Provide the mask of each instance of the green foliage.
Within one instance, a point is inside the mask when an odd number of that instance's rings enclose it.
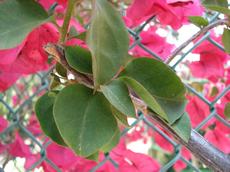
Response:
[[[226,52],[229,53],[230,53],[230,30],[228,29],[224,29],[224,31],[222,37],[222,42],[224,46]]]
[[[135,92],[148,106],[150,108],[155,112],[165,119],[168,119],[167,116],[161,107],[156,100],[146,88],[138,82],[130,77],[126,77],[122,77],[121,78],[128,86],[132,88]]]
[[[91,74],[92,72],[92,61],[90,52],[86,49],[83,48],[79,46],[66,46],[65,49],[65,56],[68,63],[72,68],[79,72],[86,74]]]
[[[228,8],[219,6],[205,6],[211,10],[216,11],[220,13],[221,13],[225,14],[229,16],[230,14],[230,10]]]
[[[184,112],[185,105],[186,103],[184,93],[185,95],[186,90],[183,84],[180,79],[176,75],[169,67],[160,61],[148,58],[137,58],[128,64],[123,71],[120,76],[136,93],[140,97],[141,97],[150,108],[166,120],[171,124],[177,120]]]
[[[90,89],[80,84],[76,85],[75,84],[66,87],[59,93],[55,102],[54,107],[54,118],[56,122],[58,128],[67,145],[75,151],[78,155],[86,157],[98,151],[99,149],[110,141],[114,135],[117,129],[117,125],[116,120],[112,115],[111,108],[109,103],[101,93],[97,93],[93,94],[93,90]]]
[[[230,119],[230,102],[228,102],[225,106],[224,111],[224,115],[228,118],[226,119]]]
[[[205,0],[202,2],[205,7],[211,10],[215,11],[228,15],[230,15],[230,10],[228,8],[228,1],[226,0]]]
[[[101,148],[102,151],[104,152],[108,152],[112,150],[112,148],[113,148],[119,143],[120,135],[120,131],[117,127],[117,129],[110,141]]]
[[[119,13],[114,8],[107,0],[96,0],[94,5],[94,9],[93,9],[91,22],[89,30],[87,34],[87,42],[92,54],[93,71],[94,79],[94,84],[96,88],[99,88],[99,85],[105,84],[113,78],[120,68],[121,66],[125,65],[130,58],[128,56],[128,46],[129,44],[128,33]]]
[[[226,0],[203,0],[202,3],[203,5],[208,6],[212,6],[210,5],[214,6],[227,7],[228,7],[228,1]]]
[[[56,96],[57,93],[55,92],[48,92],[41,97],[40,97],[36,103],[35,107],[35,111],[40,124],[42,129],[46,135],[50,137],[53,141],[61,145],[66,145],[59,132],[57,128],[56,124],[54,120],[53,113],[53,106]]]
[[[72,38],[70,39],[74,38],[79,39],[83,41],[87,40],[86,39],[86,32],[78,33],[76,29],[74,28],[76,27],[70,27],[70,30],[68,34],[68,38]]]
[[[184,141],[188,142],[188,141],[190,137],[191,130],[191,126],[189,117],[187,113],[185,113],[176,121],[171,126],[174,130]]]
[[[189,18],[190,22],[199,27],[204,27],[208,25],[209,24],[208,20],[207,20],[200,16],[190,16]]]
[[[115,117],[118,121],[119,122],[125,126],[126,127],[130,127],[127,120],[127,116],[123,114],[118,110],[111,105],[112,112]]]
[[[56,71],[59,75],[63,77],[67,77],[67,70],[64,68],[62,64],[58,63],[56,63],[55,67]]]
[[[84,39],[87,34],[87,42],[90,51],[78,46],[65,46],[64,50],[66,60],[71,68],[87,76],[93,74],[94,90],[80,84],[75,84],[69,85],[64,88],[57,94],[46,94],[38,100],[35,108],[38,118],[45,133],[55,141],[60,144],[65,144],[73,150],[76,154],[92,159],[97,160],[99,151],[108,152],[119,143],[120,132],[117,125],[117,121],[128,127],[127,117],[135,117],[135,109],[130,94],[130,90],[135,93],[146,103],[148,107],[166,121],[169,126],[185,141],[189,140],[191,129],[190,120],[184,110],[186,103],[185,94],[186,90],[183,84],[177,75],[166,65],[160,61],[148,58],[140,58],[131,60],[128,51],[129,40],[127,31],[119,13],[107,0],[96,0],[94,4],[90,26],[88,31],[78,35],[76,30],[70,29],[68,38],[75,37]],[[57,63],[55,67],[57,73],[53,73],[53,81],[51,87],[52,90],[61,84],[59,77],[67,79],[67,70],[61,64]],[[208,24],[206,20],[196,16],[190,17],[192,22],[202,27]],[[47,119],[52,122],[47,123]],[[65,82],[66,85],[71,82]],[[13,2],[13,0],[8,1]]]
[[[33,29],[48,20],[48,15],[44,9],[37,3],[33,0],[6,0],[0,3],[0,49],[5,49],[14,47],[23,41],[23,40],[32,30]]]
[[[104,95],[113,106],[119,110],[119,111],[128,116],[135,117],[135,109],[130,97],[129,94],[128,88],[126,86],[122,81],[118,80],[115,80],[110,83],[111,84],[105,85],[100,87]]]
[[[91,160],[98,161],[99,157],[99,152],[97,152],[85,158]]]

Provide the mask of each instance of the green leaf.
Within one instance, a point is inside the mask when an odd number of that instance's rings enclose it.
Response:
[[[55,67],[56,71],[59,75],[63,77],[67,77],[67,70],[64,68],[62,64],[58,63],[56,63]]]
[[[226,0],[204,0],[202,3],[205,7],[211,10],[212,10],[228,15],[230,15],[230,10],[228,8],[228,1]]]
[[[110,83],[111,84],[101,86],[100,89],[101,87],[102,92],[111,104],[121,112],[126,115],[131,117],[135,117],[135,109],[131,99],[129,95],[129,92],[127,87],[122,81],[118,80],[115,80]]]
[[[215,86],[214,85],[211,89],[210,96],[212,97],[216,96],[219,92],[218,88]]]
[[[189,117],[187,113],[186,112],[176,121],[171,126],[176,133],[185,141],[188,142],[189,139],[191,134],[191,126]]]
[[[70,39],[78,35],[79,34],[75,27],[74,26],[70,26],[70,28],[68,34],[68,38]]]
[[[87,159],[95,161],[98,161],[99,157],[99,151],[85,158]]]
[[[200,16],[190,16],[189,18],[190,22],[199,27],[203,27],[208,25],[209,24],[208,20],[207,20]]]
[[[211,169],[205,168],[199,168],[199,171],[202,172],[214,172],[210,170]],[[181,172],[194,172],[194,169],[190,168],[192,167],[187,167],[186,169]]]
[[[222,36],[222,42],[224,46],[226,52],[229,53],[230,53],[230,30],[228,29],[224,29],[224,32]]]
[[[87,40],[86,39],[86,33],[88,32],[83,32],[79,34],[74,37],[74,38],[79,39],[83,41]]]
[[[83,41],[87,40],[86,39],[86,31],[84,32],[78,33],[78,32],[74,26],[72,26],[71,25],[70,30],[68,34],[68,39],[70,39],[74,38],[79,39]]]
[[[112,112],[114,116],[115,116],[118,121],[119,122],[125,126],[126,127],[130,127],[130,125],[129,125],[127,120],[127,116],[121,113],[121,112],[111,105]]]
[[[228,7],[228,1],[226,0],[203,0],[202,3],[204,6],[211,5],[219,6],[224,7]]]
[[[46,135],[52,139],[55,142],[61,145],[66,145],[57,128],[56,124],[54,120],[53,113],[53,106],[56,96],[56,92],[48,92],[39,98],[35,105],[35,110],[37,117],[42,129]]]
[[[225,106],[224,111],[224,115],[228,118],[226,119],[230,119],[230,102],[228,102]]]
[[[179,118],[184,113],[184,109],[186,104],[185,94],[186,90],[183,84],[179,78],[168,66],[161,62],[157,60],[148,58],[137,58],[128,64],[120,76],[136,93],[149,107],[151,109],[171,124]]]
[[[209,6],[204,6],[207,8],[211,10],[216,11],[220,13],[227,14],[225,15],[230,15],[230,10],[226,7],[217,6],[211,5],[207,5]]]
[[[69,65],[74,69],[80,72],[85,74],[89,74],[92,73],[92,61],[90,52],[88,50],[78,46],[66,46],[65,49],[65,53],[66,59]]]
[[[48,15],[44,9],[38,3],[33,0],[5,0],[0,2],[0,49],[6,49],[14,47],[21,43],[26,36],[36,27],[47,21],[48,17]]]
[[[72,149],[80,156],[86,157],[91,155],[96,152],[103,146],[110,141],[117,129],[117,125],[116,120],[112,114],[110,104],[102,94],[97,92],[98,93],[93,94],[93,90],[79,84],[78,85],[74,84],[75,85],[70,85],[64,88],[58,95],[54,105],[54,117],[58,128],[67,145]]]
[[[133,79],[129,77],[121,77],[122,80],[129,85],[142,100],[153,110],[153,108],[155,112],[165,119],[168,119],[167,115],[165,113],[162,108],[156,100],[148,91],[149,90],[145,90],[147,89],[143,87],[144,86],[140,84],[140,83]],[[173,120],[172,123],[174,122]]]
[[[102,151],[106,153],[110,151],[119,143],[120,137],[120,131],[118,127],[115,133],[109,142],[104,145],[101,149]]]
[[[94,10],[93,8],[91,23],[89,30],[87,34],[87,43],[91,51],[92,55],[93,70],[94,80],[95,87],[97,88],[101,85],[106,83],[112,79],[121,67],[127,63],[130,58],[128,55],[128,48],[129,42],[128,33],[120,15],[116,9],[106,0],[96,0]]]
[[[56,76],[55,76],[51,78],[49,86],[49,89],[52,90],[56,89],[59,85],[60,87],[60,80],[59,82],[56,78]]]

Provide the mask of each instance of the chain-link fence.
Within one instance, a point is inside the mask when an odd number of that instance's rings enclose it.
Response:
[[[50,142],[44,136],[42,140],[39,135],[36,135],[28,129],[28,125],[30,125],[29,118],[33,113],[33,107],[37,97],[49,89],[49,74],[48,73],[36,74],[32,76],[22,78],[12,87],[6,92],[0,96],[0,114],[5,116],[9,122],[8,126],[4,131],[0,133],[2,144],[10,144],[11,141],[15,136],[11,134],[16,130],[21,132],[19,133],[29,140],[28,144],[34,152],[40,152],[40,158],[29,167],[28,172],[39,166],[44,160],[48,163],[57,171],[61,171],[56,164],[47,158],[46,149]],[[197,166],[198,160],[188,160],[181,154],[182,146],[166,133],[151,120],[146,116],[139,112],[138,117],[130,126],[132,127],[123,129],[121,135],[125,136],[136,126],[141,124],[146,130],[151,130],[163,137],[165,141],[169,143],[173,148],[172,154],[168,155],[168,159],[161,167],[161,171],[170,171],[176,162],[180,160],[184,162],[188,168],[185,169],[192,171],[201,171]],[[225,87],[222,92],[217,95],[212,101],[208,100],[202,93],[197,91],[192,85],[185,82],[188,92],[192,93],[209,106],[210,114],[194,129],[199,132],[201,128],[215,118],[217,120],[226,126],[230,128],[230,123],[218,114],[215,106],[221,98],[229,92],[230,86]],[[189,57],[191,52],[198,47],[202,42],[207,41],[216,46],[224,52],[224,48],[218,43],[210,37],[210,32],[208,31],[198,38],[191,48],[190,48],[185,52],[178,54],[178,59],[173,61],[173,65],[169,64],[174,71],[183,61],[185,59]],[[155,19],[152,16],[150,19],[134,30],[128,29],[129,32],[134,41],[130,47],[130,49],[138,46],[151,56],[160,60],[163,59],[140,42],[141,38],[140,34],[147,25]],[[112,159],[109,153],[107,153],[102,161],[97,164],[91,171],[96,171],[106,163],[109,161],[116,167],[120,166],[116,161]],[[215,13],[210,19],[210,23],[215,22],[218,18],[218,14]],[[15,158],[13,161],[17,161]]]

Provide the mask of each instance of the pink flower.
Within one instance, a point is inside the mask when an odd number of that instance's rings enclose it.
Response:
[[[0,65],[5,65],[10,64],[15,61],[18,55],[23,47],[25,42],[22,43],[16,47],[15,48],[0,50],[0,56],[1,58]]]
[[[66,8],[67,2],[67,0],[38,0],[39,5],[40,4],[47,10],[56,2],[60,5],[64,7],[65,8]]]
[[[183,160],[178,160],[174,165],[174,169],[179,172],[180,171],[181,171],[188,166],[187,165],[187,164],[182,161]],[[190,160],[191,158],[191,153],[184,147],[182,147],[181,152],[181,154],[185,159]]]
[[[208,116],[210,112],[209,111],[209,106],[205,103],[199,98],[196,96],[188,96],[188,99],[189,101],[186,107],[186,111],[187,111],[190,117],[191,121],[192,127],[195,127],[203,120]]]
[[[92,169],[97,165],[97,161],[96,163],[95,161],[82,158],[79,157],[77,161],[75,163],[73,167],[72,167],[68,170],[65,171],[78,172],[88,172]],[[103,166],[102,168],[104,169],[105,167]],[[99,170],[96,171],[99,172]],[[100,172],[102,172],[101,169]],[[107,172],[109,172],[108,170]]]
[[[205,78],[209,79],[210,81],[217,82],[220,77],[221,79],[224,75],[225,70],[224,68],[224,64],[225,64],[228,57],[228,55],[223,51],[219,49],[219,48],[212,44],[208,41],[204,41],[193,53],[201,54],[200,55],[200,60],[198,61],[192,62],[189,67],[194,77]],[[213,39],[220,43],[220,37],[216,38],[217,37],[213,37]]]
[[[213,130],[209,130],[206,132],[204,137],[210,142],[225,153],[230,153],[230,137],[229,139],[228,134],[225,134],[220,128],[216,128]]]
[[[168,4],[181,3],[193,3],[193,0],[166,0]]]
[[[67,7],[66,6],[68,2],[68,0],[57,0],[58,4],[62,5],[63,7]]]
[[[14,142],[8,145],[9,148],[8,151],[12,156],[17,157],[21,157],[26,158],[30,156],[31,154],[29,147],[29,146],[24,143],[24,141],[18,133],[16,133]]]
[[[133,26],[136,26],[147,19],[152,13],[152,15],[156,14],[152,12],[152,8],[155,4],[155,0],[133,0],[133,2],[129,8],[127,10],[127,18],[131,20],[133,24]]]
[[[69,148],[58,145],[54,143],[51,143],[46,149],[46,154],[48,159],[52,161],[57,167],[63,171],[67,171],[73,168],[75,163],[78,162],[79,157],[76,156]],[[31,154],[29,158],[28,156],[26,160],[25,167],[26,169],[30,168],[32,165],[40,159],[40,155],[38,154],[33,155]],[[43,161],[40,166],[42,166],[45,172],[46,171],[53,172],[57,171],[48,163],[49,162]]]
[[[172,48],[173,50],[174,45],[167,43],[165,38],[160,36],[157,34],[156,33],[156,29],[155,27],[151,27],[146,31],[142,31],[140,35],[141,39],[141,43],[149,49],[155,53],[159,56],[164,60],[170,55]],[[142,56],[153,57],[139,46],[135,46],[130,52],[135,56]]]
[[[31,115],[31,116],[29,120],[29,124],[28,122],[27,128],[33,135],[37,136],[42,134],[42,129],[41,131],[40,125],[37,119],[35,114]]]
[[[134,127],[132,131],[133,132],[127,133],[126,138],[127,140],[128,138],[129,142],[132,142],[143,139],[145,137],[144,134],[145,129],[143,125],[138,125]]]
[[[77,156],[68,148],[58,145],[54,143],[53,143],[49,145],[46,150],[47,150],[47,157],[55,163],[58,167],[62,169],[66,169],[70,167],[76,160],[77,162]]]
[[[184,24],[188,22],[188,16],[201,15],[203,10],[199,1],[200,0],[183,1],[177,0],[179,1],[153,0],[144,0],[140,1],[138,0],[134,0],[131,6],[128,8],[127,13],[127,17],[131,19],[133,23],[133,26],[137,26],[139,24],[144,21],[149,17],[155,15],[162,25],[169,25],[174,29],[178,29]]]
[[[159,163],[155,160],[149,156],[144,154],[132,152],[132,151],[127,149],[125,145],[124,139],[122,139],[117,147],[113,149],[110,153],[111,158],[117,163],[118,163],[118,169],[117,169],[109,162],[108,162],[102,167],[97,171],[99,172],[155,172],[159,171],[160,167]]]
[[[3,117],[4,116],[0,116],[0,133],[4,131],[8,125],[7,119],[6,121]]]
[[[153,137],[154,139],[155,144],[159,145],[161,148],[170,153],[173,152],[174,149],[172,144],[165,138],[157,132],[156,132],[151,129],[149,129],[148,134],[149,132],[149,136]],[[161,127],[158,126],[159,129],[160,127],[161,131],[162,129],[164,133],[170,137],[168,133],[164,131]]]
[[[0,65],[0,92],[4,91],[12,85],[18,78],[24,74],[28,74],[35,73],[38,71],[44,70],[48,69],[49,66],[47,62],[48,57],[46,53],[44,52],[43,47],[43,46],[49,42],[53,42],[53,43],[57,42],[58,38],[58,34],[55,28],[50,24],[45,24],[33,30],[27,37],[23,42],[23,43],[15,48],[4,50],[0,50],[0,55],[2,55],[4,61],[1,60]],[[9,58],[10,59],[6,60],[8,56]]]

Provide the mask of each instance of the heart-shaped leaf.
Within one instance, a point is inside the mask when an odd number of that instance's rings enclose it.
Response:
[[[126,67],[122,73],[121,72],[120,78],[124,80],[136,93],[149,107],[151,109],[171,124],[176,121],[179,117],[183,115],[186,103],[185,94],[186,90],[183,84],[179,78],[168,66],[161,62],[157,60],[148,58],[137,58],[130,62]]]
[[[0,3],[0,49],[6,49],[14,47],[22,42],[25,37],[36,27],[47,21],[48,17],[47,13],[36,1],[32,0],[5,0],[1,2]]]
[[[72,68],[82,73],[87,74],[92,74],[92,63],[91,54],[88,50],[78,46],[66,46],[65,49],[65,56],[68,63]]]
[[[135,109],[131,99],[129,95],[129,92],[127,87],[122,81],[118,80],[115,80],[113,81],[107,85],[104,85],[100,87],[104,95],[114,107],[118,109],[119,111],[128,116],[135,117]]]
[[[101,85],[106,83],[112,79],[118,71],[120,67],[126,64],[130,58],[128,55],[128,48],[129,42],[128,33],[126,28],[119,13],[114,8],[107,0],[96,0],[94,6],[92,14],[91,24],[89,30],[87,34],[87,43],[91,51],[92,55],[93,70],[94,80],[95,87],[97,88]]]
[[[36,115],[43,131],[49,137],[55,142],[61,145],[66,145],[57,128],[56,124],[54,120],[53,113],[53,105],[56,97],[56,93],[58,92],[48,92],[41,97],[40,97],[36,103],[35,108]]]
[[[106,153],[107,152],[111,151],[119,142],[120,138],[120,131],[118,127],[115,133],[109,142],[101,148],[102,151]]]
[[[80,156],[86,157],[91,155],[95,153],[103,146],[109,142],[114,135],[117,129],[117,125],[116,120],[112,114],[110,104],[102,94],[97,92],[94,95],[92,90],[82,85],[78,85],[74,84],[66,87],[59,93],[56,99],[54,106],[54,117],[58,128],[67,145],[71,148]]]

